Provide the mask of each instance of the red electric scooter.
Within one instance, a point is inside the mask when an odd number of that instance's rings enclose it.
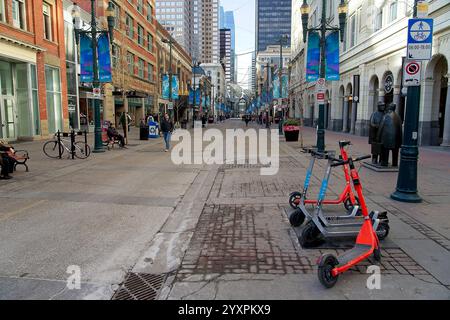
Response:
[[[381,261],[381,252],[379,240],[373,226],[378,221],[374,222],[371,217],[379,215],[375,212],[369,214],[367,206],[364,199],[363,190],[358,172],[355,167],[355,162],[360,161],[368,157],[362,157],[354,160],[352,159],[338,161],[332,164],[333,167],[349,165],[351,177],[355,189],[358,195],[364,221],[356,240],[354,248],[337,257],[331,254],[324,254],[318,261],[318,276],[321,283],[327,288],[333,287],[336,283],[340,274],[343,273],[355,265],[373,255],[375,260]]]
[[[304,206],[308,204],[315,205],[317,204],[317,200],[309,199],[306,198],[316,158],[322,158],[321,154],[312,149],[305,149],[305,152],[310,153],[312,156],[309,166],[307,170],[302,194],[301,192],[292,192],[289,197],[289,204],[294,209],[298,209],[301,204]],[[344,189],[337,199],[333,200],[324,200],[321,204],[330,205],[335,205],[343,203],[346,210],[350,212],[352,211],[355,205],[359,205],[358,198],[354,193],[351,184],[351,180],[348,165],[343,165],[343,170],[346,183]],[[348,161],[348,155],[345,147],[351,145],[351,141],[340,141],[339,145],[341,157],[343,161]],[[295,216],[294,215],[291,220],[291,225],[298,227],[304,221]]]

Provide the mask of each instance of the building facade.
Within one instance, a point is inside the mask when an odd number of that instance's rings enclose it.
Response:
[[[349,4],[349,13],[345,40],[341,47],[341,80],[329,84],[326,108],[326,128],[361,135],[368,135],[370,117],[379,102],[395,102],[400,116],[404,120],[406,101],[402,83],[403,65],[406,55],[407,30],[408,20],[412,15],[413,1],[373,1],[351,0]],[[434,18],[433,53],[432,59],[422,63],[419,129],[418,137],[420,145],[450,145],[450,96],[448,86],[449,73],[448,69],[450,46],[450,3],[443,1],[430,1],[429,6],[429,17]],[[318,108],[314,100],[314,84],[306,84],[303,94],[303,117],[312,125],[317,122]],[[319,13],[320,7],[314,0],[310,11]],[[334,15],[330,16],[330,23],[337,24],[337,10],[333,10]],[[355,86],[360,86],[359,100],[354,99]]]
[[[163,42],[171,39],[170,32],[165,29],[166,28],[157,22],[157,43],[158,61],[157,66],[158,74],[157,78],[159,83],[156,98],[158,107],[157,110],[160,116],[165,113],[169,113],[176,122],[182,121],[183,119],[187,119],[187,114],[189,110],[188,101],[189,92],[188,85],[192,76],[192,58],[183,48],[180,44],[175,41],[172,44],[172,58],[170,55],[170,44]],[[170,75],[171,70],[172,75],[178,77],[179,88],[178,92],[179,98],[172,101],[173,103],[166,99],[162,95],[162,79],[164,75]],[[170,62],[172,59],[172,65],[170,68]]]
[[[222,29],[223,28],[230,29],[231,35],[231,60],[230,67],[231,77],[230,81],[234,82],[235,84],[237,81],[237,72],[236,51],[236,45],[235,47],[236,39],[236,33],[235,29],[234,12],[232,11],[227,11],[225,12],[224,13],[224,26],[220,28]]]
[[[232,82],[231,63],[232,63],[231,44],[231,30],[229,29],[220,29],[220,57],[221,65],[222,65],[225,72],[226,81],[228,82]]]
[[[202,64],[201,66],[205,73],[211,77],[211,97],[213,97],[211,104],[212,104],[212,115],[216,116],[221,114],[219,107],[221,103],[225,103],[226,97],[227,85],[227,81],[225,76],[225,72],[221,64]]]
[[[160,0],[156,0],[156,16],[158,21],[172,36],[188,53],[192,53],[192,34],[191,30],[192,18],[191,7],[193,1],[180,1]]]
[[[275,1],[271,0],[256,0],[256,51],[258,52],[266,50],[267,46],[276,44],[283,35],[291,35],[291,0],[279,0]]]
[[[219,21],[219,0],[198,0],[200,8],[198,11],[198,18],[201,22],[199,24],[199,31],[200,38],[197,43],[199,48],[201,49],[197,56],[199,61],[203,63],[218,63],[220,58]],[[194,7],[195,5],[196,1],[194,1]],[[195,26],[194,31],[195,33]]]
[[[13,140],[45,138],[59,130],[67,130],[69,126],[69,120],[67,102],[66,57],[64,41],[64,28],[63,5],[62,0],[32,0],[28,1],[16,0],[0,0],[0,139]]]

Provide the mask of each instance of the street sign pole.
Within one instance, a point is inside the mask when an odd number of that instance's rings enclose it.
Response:
[[[417,167],[419,153],[418,146],[418,131],[419,123],[420,101],[420,93],[421,87],[419,86],[408,86],[407,102],[404,129],[403,144],[401,148],[399,173],[396,190],[391,196],[392,199],[400,202],[417,203],[423,202],[418,193],[417,184]],[[414,17],[417,17],[417,9],[418,1],[416,0],[415,3]],[[411,31],[408,37],[411,38]],[[407,57],[410,57],[409,52]],[[432,32],[430,36],[432,39]]]

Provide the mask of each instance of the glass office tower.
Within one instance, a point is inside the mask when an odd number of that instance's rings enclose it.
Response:
[[[267,46],[277,44],[282,35],[291,35],[291,0],[256,0],[256,48],[257,52],[266,50]]]

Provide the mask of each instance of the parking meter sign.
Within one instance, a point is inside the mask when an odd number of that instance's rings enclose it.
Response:
[[[407,61],[404,67],[403,84],[404,87],[415,86],[420,86],[421,76],[421,62],[419,61]]]
[[[317,95],[317,102],[320,104],[324,104],[325,100],[325,93],[323,92],[318,92]]]

